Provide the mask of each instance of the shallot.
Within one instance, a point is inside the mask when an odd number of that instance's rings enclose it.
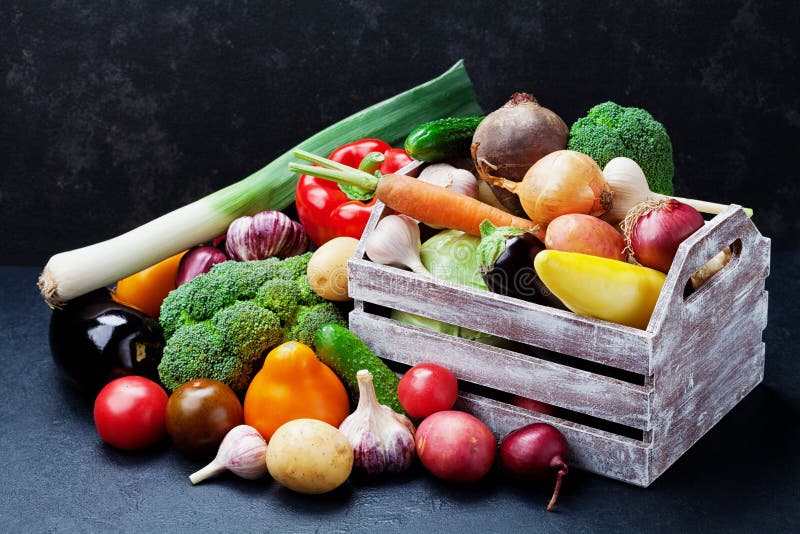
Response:
[[[176,275],[176,287],[181,285],[201,274],[207,273],[213,265],[229,260],[225,253],[215,246],[199,246],[191,249],[181,258]]]

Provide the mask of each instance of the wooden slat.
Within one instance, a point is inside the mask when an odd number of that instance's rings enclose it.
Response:
[[[727,307],[708,309],[705,318],[688,314],[679,319],[683,327],[677,330],[674,338],[658,345],[656,359],[659,363],[654,379],[653,410],[653,431],[654,454],[650,469],[653,478],[661,474],[709,430],[752,389],[762,380],[764,365],[764,345],[762,341],[762,332],[766,323],[768,295],[762,287],[756,286],[733,295]]]
[[[535,422],[544,422],[553,425],[563,433],[569,445],[569,465],[574,467],[640,486],[648,486],[647,466],[649,445],[641,441],[617,435],[554,417],[536,413],[472,394],[460,394],[457,406],[481,419],[495,434],[499,440],[516,428]]]
[[[670,428],[655,430],[652,438],[654,447],[651,452],[651,460],[649,464],[649,479],[654,480],[671,466],[763,380],[765,345],[761,342],[757,348],[746,348],[745,357],[737,359],[736,365],[732,365],[721,372],[710,376],[703,389],[694,390],[683,400],[685,408],[670,419]]]
[[[439,363],[449,369],[460,379],[504,392],[531,398],[553,405],[642,430],[649,429],[650,388],[637,385],[533,357],[409,325],[360,311],[350,313],[350,328],[365,341],[376,354],[384,358],[410,365],[425,362]]]
[[[420,315],[527,344],[642,374],[648,374],[651,341],[652,335],[645,331],[577,315],[570,312],[510,298],[483,290],[419,275],[412,272],[363,260],[351,259],[349,263],[349,295],[356,299]]]

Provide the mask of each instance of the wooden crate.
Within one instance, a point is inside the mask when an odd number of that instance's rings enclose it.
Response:
[[[542,420],[559,428],[569,441],[571,462],[575,467],[641,486],[648,486],[763,379],[765,347],[761,336],[767,320],[765,281],[769,271],[770,241],[761,235],[739,206],[732,206],[712,220],[680,246],[647,329],[640,330],[427,277],[367,260],[363,241],[389,209],[378,202],[354,256],[348,263],[350,295],[356,300],[349,326],[382,358],[410,366],[425,361],[440,363],[454,372],[466,391],[473,384],[480,386],[459,396],[459,407],[479,417],[500,437],[525,424]],[[404,324],[387,318],[392,308],[505,338],[516,344],[510,349],[495,347]],[[726,246],[732,246],[733,254],[728,265],[697,291],[685,298],[685,288],[691,275]],[[558,416],[537,413],[503,402],[512,394],[530,398],[558,407]]]

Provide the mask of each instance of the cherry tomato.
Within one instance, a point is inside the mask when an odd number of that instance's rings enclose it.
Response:
[[[176,277],[181,257],[186,253],[184,251],[117,282],[113,298],[120,303],[137,309],[154,318],[158,318],[162,302],[169,292],[176,288]]]
[[[202,378],[190,381],[176,388],[169,398],[166,408],[166,423],[167,431],[178,450],[189,456],[198,457],[214,456],[224,436],[234,427],[243,423],[243,410],[242,405],[235,393],[228,385],[216,380]]]
[[[109,382],[99,393],[94,404],[94,420],[98,433],[103,441],[121,450],[135,450],[153,445],[162,439],[166,434],[165,419],[165,411],[168,397],[165,391],[155,382],[140,376],[127,376]]]
[[[410,417],[417,418],[424,418],[438,411],[451,410],[456,400],[458,392],[458,381],[451,371],[439,365],[432,363],[421,363],[412,367],[401,379],[398,386],[398,396],[401,404]]]

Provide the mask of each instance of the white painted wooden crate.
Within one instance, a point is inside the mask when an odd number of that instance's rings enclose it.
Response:
[[[440,363],[454,372],[466,390],[476,383],[478,393],[461,393],[459,407],[480,417],[499,437],[524,424],[543,420],[559,428],[569,440],[572,466],[637,485],[648,486],[763,379],[765,347],[761,337],[767,321],[767,294],[764,281],[769,272],[770,240],[762,236],[740,207],[733,206],[707,223],[680,246],[647,329],[640,330],[424,276],[369,261],[364,252],[364,239],[390,210],[378,202],[356,252],[348,265],[350,295],[356,300],[349,326],[382,358],[410,366],[425,361]],[[392,308],[498,336],[530,348],[525,350],[502,349],[411,326],[387,318]],[[734,251],[728,266],[686,299],[684,290],[691,275],[729,244]],[[511,394],[532,398],[561,409],[558,418],[519,408],[501,400]]]

